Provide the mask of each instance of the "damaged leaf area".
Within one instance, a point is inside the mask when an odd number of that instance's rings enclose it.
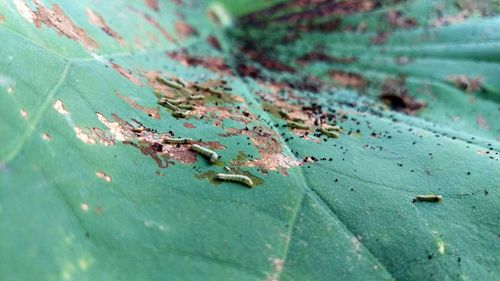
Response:
[[[0,3],[0,186],[0,247],[2,280],[156,280],[168,277],[174,280],[492,280],[500,279],[498,212],[500,197],[500,120],[499,10],[493,1],[380,1],[374,0],[204,1],[192,0],[96,1],[8,0]]]

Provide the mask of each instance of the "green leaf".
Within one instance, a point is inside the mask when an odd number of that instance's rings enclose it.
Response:
[[[497,1],[310,1],[243,1],[128,1],[35,1],[13,0],[0,3],[0,254],[0,280],[497,280],[500,276],[498,210],[500,206],[500,104],[500,37]],[[214,164],[190,149],[193,143],[163,143],[161,137],[188,138],[222,156]],[[247,175],[254,184],[253,189],[236,182],[222,182],[214,178],[217,173]],[[441,202],[413,202],[416,195],[440,194]],[[322,123],[340,127],[338,133],[319,132]],[[194,109],[181,109],[186,118],[180,118],[173,108],[189,105]]]

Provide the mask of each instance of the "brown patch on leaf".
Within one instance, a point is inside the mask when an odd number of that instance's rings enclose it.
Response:
[[[198,31],[195,29],[190,25],[186,23],[181,21],[177,21],[175,24],[175,28],[177,35],[178,35],[182,38],[185,38],[198,35]]]
[[[138,78],[134,76],[131,70],[124,69],[124,68],[117,64],[112,62],[108,63],[111,65],[113,69],[130,81],[135,84],[142,87],[144,85]]]
[[[308,64],[314,62],[335,63],[343,63],[341,64],[354,62],[358,59],[354,57],[337,57],[331,56],[321,52],[311,52],[302,56],[298,59],[297,60],[298,63],[304,65],[304,64]]]
[[[411,28],[416,26],[416,21],[414,18],[404,17],[403,12],[399,11],[392,10],[387,13],[387,19],[390,24],[394,27],[401,28]]]
[[[376,34],[378,35],[373,36],[370,40],[372,44],[377,45],[385,44],[388,39],[390,34],[387,32],[380,32]]]
[[[143,154],[152,158],[160,168],[166,168],[169,164],[173,164],[172,160],[187,164],[196,162],[196,154],[190,150],[189,145],[171,144],[162,143],[161,138],[164,135],[174,137],[170,133],[166,134],[161,134],[151,129],[144,127],[140,122],[133,120],[139,126],[138,128],[122,119],[115,114],[112,114],[112,119],[108,119],[104,115],[97,113],[96,115],[103,125],[107,127],[112,138],[123,143],[138,148]],[[217,150],[225,148],[217,142],[194,141],[194,143]]]
[[[73,22],[57,4],[53,4],[51,9],[46,7],[41,4],[40,0],[34,0],[35,11],[33,10],[26,4],[24,0],[13,0],[14,3],[18,11],[25,19],[34,24],[38,29],[44,24],[48,27],[54,29],[59,35],[63,35],[70,39],[77,41],[84,47],[89,50],[94,50],[98,48],[98,43],[88,36],[83,29],[75,25]]]
[[[222,49],[220,43],[216,37],[212,35],[211,35],[207,37],[206,40],[213,48],[219,51],[223,50]]]
[[[283,145],[279,142],[280,136],[273,130],[266,127],[257,126],[251,129],[240,129],[228,128],[226,133],[220,135],[224,137],[245,135],[249,137],[251,141],[258,150],[259,151],[260,159],[243,160],[236,160],[232,161],[232,164],[237,166],[256,167],[260,168],[264,173],[273,170],[279,170],[284,171],[289,168],[300,165],[300,163],[291,156],[285,155],[283,152]]]
[[[485,118],[479,115],[479,116],[476,117],[476,122],[481,129],[488,131],[492,128],[491,127]]]
[[[185,49],[181,51],[176,51],[167,53],[167,56],[174,60],[179,62],[187,67],[192,66],[201,66],[212,71],[225,75],[231,75],[232,73],[231,69],[226,63],[223,58],[207,57],[208,56],[203,57],[195,56],[189,54]]]
[[[193,123],[185,122],[183,125],[183,127],[190,129],[192,129],[196,128],[195,125],[191,124]]]
[[[162,25],[151,16],[146,13],[142,12],[132,8],[130,8],[132,11],[141,16],[150,24],[159,31],[166,40],[170,42],[174,42],[174,38],[164,29]]]
[[[330,71],[329,74],[332,80],[336,83],[341,85],[341,86],[354,88],[355,89],[360,89],[365,87],[366,83],[366,82],[362,77],[360,74],[335,70],[334,71]]]
[[[75,125],[74,130],[75,134],[78,139],[87,144],[93,145],[99,143],[108,146],[114,145],[114,141],[112,137],[104,132],[104,131],[98,128],[81,128]]]
[[[414,115],[421,109],[426,106],[426,103],[421,101],[416,100],[408,94],[405,83],[405,79],[387,79],[384,83],[380,97],[381,101],[386,104],[394,110],[403,112],[409,115]]]
[[[470,12],[467,10],[463,10],[461,11],[455,15],[445,15],[437,17],[432,23],[432,26],[436,27],[440,27],[464,22],[470,15]]]
[[[87,7],[86,12],[86,13],[90,23],[95,26],[99,28],[115,40],[122,46],[126,46],[126,43],[122,37],[115,31],[110,27],[108,26],[103,17],[95,12],[88,8]]]
[[[158,109],[152,108],[148,108],[140,105],[132,99],[122,95],[118,92],[116,92],[116,95],[121,99],[126,102],[135,109],[143,112],[149,116],[154,119],[160,119]]]
[[[466,91],[468,93],[476,92],[481,90],[482,88],[483,78],[479,77],[473,78],[474,77],[469,77],[465,75],[450,75],[452,76],[448,76],[448,81],[450,81],[456,86],[462,90]]]
[[[155,11],[159,11],[159,7],[158,2],[157,0],[144,0],[145,4],[151,9]]]
[[[5,18],[1,13],[0,15],[0,23],[3,23],[5,19]]]
[[[263,67],[271,71],[284,72],[294,73],[295,69],[266,55],[263,51],[258,51],[254,46],[248,46],[241,49],[241,52],[245,54],[249,59],[259,64]]]

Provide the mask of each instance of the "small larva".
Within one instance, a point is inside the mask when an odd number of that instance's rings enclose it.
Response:
[[[319,129],[321,133],[329,137],[334,138],[338,138],[339,136],[340,135],[336,132],[327,130],[325,128],[321,128]]]
[[[176,106],[169,102],[166,98],[161,98],[163,99],[160,99],[159,103],[164,106],[174,111],[180,111],[180,109]]]
[[[220,98],[224,94],[223,92],[212,88],[208,88],[208,91],[213,94]]]
[[[188,99],[193,100],[201,100],[205,99],[205,96],[203,95],[191,95],[193,96],[189,96]]]
[[[179,89],[177,90],[183,89],[183,86],[175,82],[167,80],[161,77],[157,77],[156,80],[161,83],[172,88]]]
[[[178,110],[180,111],[176,111],[172,112],[172,116],[178,118],[187,118],[189,114],[187,113],[189,112],[182,111]]]
[[[175,79],[177,83],[183,87],[186,87],[188,83],[183,79],[179,77],[180,78]]]
[[[181,109],[193,110],[194,109],[193,105],[189,104],[181,104],[177,106]]]
[[[324,129],[330,131],[335,131],[340,132],[342,129],[340,127],[332,125],[326,124],[325,124],[321,127]]]
[[[174,99],[165,98],[165,100],[174,105],[177,105],[183,102],[184,100],[180,98]]]
[[[243,175],[230,174],[226,174],[218,173],[217,175],[216,173],[215,179],[220,180],[227,181],[238,182],[246,185],[251,188],[254,185],[252,180],[247,176]]]
[[[145,127],[141,126],[137,128],[133,128],[132,131],[132,132],[137,133],[142,133],[145,129]]]
[[[289,119],[289,114],[285,111],[282,109],[280,109],[279,114],[280,116],[286,119]]]
[[[190,138],[171,138],[166,136],[162,136],[161,138],[162,142],[166,143],[179,144],[188,144],[192,143],[193,140]]]
[[[215,163],[218,159],[219,157],[217,153],[211,150],[201,146],[194,144],[191,147],[191,149],[200,154],[204,156],[208,159],[211,164]]]
[[[443,197],[440,195],[431,194],[427,195],[417,195],[413,200],[413,202],[419,201],[420,202],[437,202],[442,201]]]
[[[308,130],[309,128],[310,127],[304,124],[301,124],[293,121],[289,121],[288,123],[287,121],[287,126],[293,129],[299,129]]]

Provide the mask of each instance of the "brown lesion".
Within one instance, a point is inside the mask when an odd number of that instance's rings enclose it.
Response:
[[[144,1],[146,5],[147,6],[152,10],[156,12],[159,11],[159,5],[157,0],[144,0]]]
[[[291,156],[288,155],[283,152],[283,144],[279,141],[280,137],[275,131],[270,128],[262,126],[256,126],[251,129],[246,128],[242,129],[228,128],[225,133],[219,134],[224,137],[237,136],[241,136],[241,135],[249,137],[254,146],[257,148],[260,158],[256,159],[243,160],[239,157],[231,162],[232,165],[250,167],[258,167],[262,172],[266,173],[273,170],[279,170],[284,174],[286,174],[286,169],[300,165],[300,163]]]
[[[322,52],[314,51],[306,54],[305,54],[297,59],[297,63],[301,65],[304,65],[316,62],[331,63],[337,63],[344,64],[353,63],[357,61],[357,57],[339,57],[331,56]]]
[[[34,10],[23,0],[14,0],[14,3],[18,11],[25,19],[34,24],[38,29],[44,24],[48,27],[54,29],[59,35],[63,35],[70,39],[77,41],[84,47],[89,50],[94,50],[98,48],[98,43],[86,34],[85,30],[77,26],[66,14],[59,5],[53,4],[51,9],[43,5],[40,0],[34,0],[33,3],[35,8]]]
[[[414,27],[418,24],[417,23],[415,19],[410,17],[405,17],[402,11],[394,10],[387,12],[386,16],[388,21],[391,26],[398,28],[410,28]]]
[[[217,73],[225,75],[233,75],[232,71],[228,64],[224,60],[223,58],[203,56],[197,56],[189,54],[187,50],[184,50],[169,52],[166,53],[169,58],[178,62],[187,67],[192,66],[192,67],[196,66],[200,66],[210,70]]]
[[[392,109],[398,111],[403,112],[409,115],[416,115],[420,110],[426,106],[425,102],[414,99],[408,92],[404,78],[397,78],[395,79],[386,79],[383,84],[381,93],[380,100],[387,105]]]
[[[96,12],[88,8],[87,7],[86,12],[86,13],[90,23],[95,26],[99,28],[115,40],[122,46],[126,46],[127,45],[125,41],[120,34],[111,28],[106,22],[103,17]]]
[[[472,93],[474,92],[481,91],[482,90],[483,78],[481,77],[472,77],[464,75],[451,75],[447,77],[448,81],[452,82],[455,86],[468,93]]]
[[[357,73],[343,71],[337,70],[333,70],[329,72],[329,74],[330,78],[337,84],[344,87],[348,87],[356,89],[360,89],[364,88],[367,84],[366,80],[359,74]]]
[[[137,102],[130,98],[122,95],[117,91],[115,94],[121,99],[127,103],[132,107],[137,110],[141,111],[146,114],[153,119],[160,119],[160,116],[157,108],[149,108],[138,104]]]
[[[135,13],[142,17],[145,20],[152,26],[160,32],[165,39],[169,42],[175,43],[175,40],[159,22],[150,15],[144,12],[143,12],[131,7],[129,7],[130,10]]]
[[[178,21],[175,23],[175,27],[176,33],[180,38],[186,38],[194,36],[196,36],[199,34],[197,30],[193,27],[187,23],[182,21]]]
[[[112,62],[109,62],[109,65],[117,72],[128,80],[137,85],[141,87],[144,85],[133,73],[131,70],[127,69],[124,68],[116,63]]]
[[[88,144],[95,144],[100,142],[106,145],[112,145],[116,142],[121,142],[139,149],[143,154],[153,159],[160,168],[166,168],[170,164],[177,162],[188,164],[196,163],[196,154],[190,150],[190,144],[168,144],[161,141],[162,136],[174,137],[173,132],[163,133],[159,133],[155,130],[146,127],[139,121],[132,119],[133,124],[126,121],[115,114],[111,114],[109,119],[100,113],[96,113],[98,120],[107,128],[107,132],[97,128],[87,129],[89,128],[79,128],[75,131],[79,139]],[[220,150],[225,148],[219,142],[195,140],[192,143],[207,147],[213,150]]]

